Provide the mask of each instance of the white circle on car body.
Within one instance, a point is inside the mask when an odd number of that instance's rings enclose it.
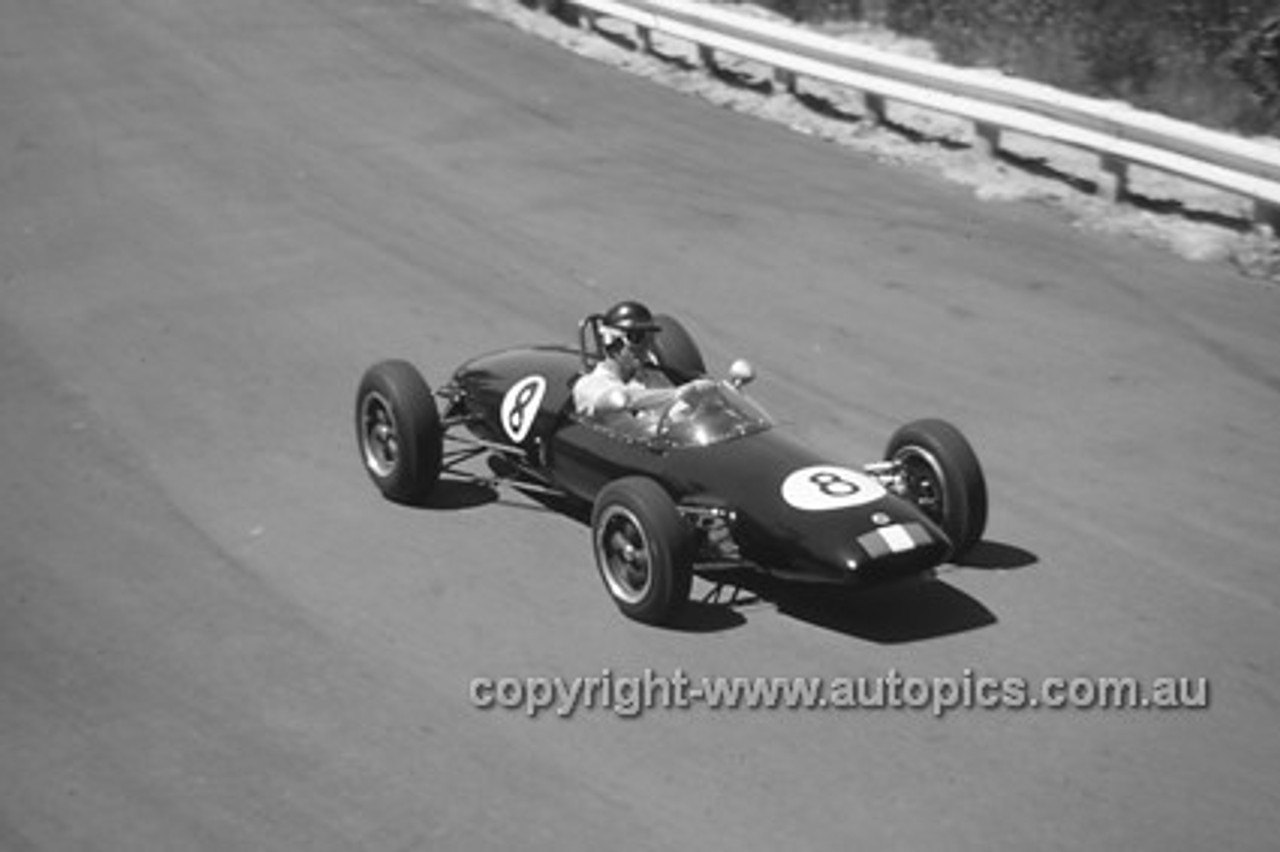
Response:
[[[824,511],[850,508],[869,504],[886,496],[887,490],[878,480],[860,471],[833,465],[814,465],[797,470],[788,475],[782,484],[781,491],[784,500],[792,507],[805,511]]]
[[[512,386],[505,394],[500,407],[500,418],[503,429],[514,443],[521,443],[528,435],[536,419],[541,403],[546,391],[546,381],[543,376],[535,374],[522,379]]]

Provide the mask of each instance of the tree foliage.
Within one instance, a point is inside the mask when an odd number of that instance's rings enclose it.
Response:
[[[1280,132],[1280,0],[770,0],[770,6],[799,21],[873,16],[898,32],[930,39],[946,62],[985,66],[1094,96],[1122,98],[1139,106],[1209,125],[1226,126],[1249,132]]]

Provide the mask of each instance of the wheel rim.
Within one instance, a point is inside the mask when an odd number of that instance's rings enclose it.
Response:
[[[636,604],[643,599],[651,587],[653,578],[651,546],[641,523],[634,513],[622,506],[610,506],[602,514],[596,525],[595,542],[597,561],[606,584],[614,597],[628,604]]]
[[[400,439],[393,409],[387,399],[377,392],[370,392],[363,398],[360,409],[360,428],[361,446],[366,467],[379,478],[386,478],[394,472],[400,460]]]
[[[908,497],[933,520],[941,525],[945,523],[947,509],[946,498],[946,476],[939,461],[934,455],[919,447],[908,446],[900,449],[894,454],[894,458],[902,467],[902,477]]]

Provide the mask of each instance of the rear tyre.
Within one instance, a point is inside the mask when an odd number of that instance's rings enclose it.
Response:
[[[988,505],[985,478],[975,452],[969,442],[955,426],[940,419],[924,419],[905,424],[892,435],[886,450],[886,458],[901,465],[907,496],[943,529],[952,542],[951,560],[959,559],[980,540],[985,529]]]
[[[704,360],[699,348],[689,333],[679,321],[670,315],[660,314],[654,317],[654,321],[660,329],[654,337],[652,349],[660,364],[677,383],[683,383],[706,375],[707,371]]]
[[[692,580],[692,534],[666,491],[654,481],[643,477],[628,477],[608,484],[596,497],[592,514],[592,537],[596,562],[606,589],[624,614],[638,621],[651,624],[670,624],[678,615],[689,596]]]
[[[406,361],[388,360],[377,364],[367,370],[359,384],[355,409],[355,423],[361,459],[368,474],[384,496],[394,502],[413,505],[421,503],[429,494],[439,479],[443,454],[443,429],[440,416],[429,387],[415,368]]]

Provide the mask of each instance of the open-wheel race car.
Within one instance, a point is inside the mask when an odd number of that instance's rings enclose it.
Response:
[[[354,414],[360,457],[375,485],[390,501],[422,505],[444,476],[515,488],[589,507],[595,561],[606,588],[623,614],[653,624],[673,622],[690,594],[693,572],[747,565],[783,579],[866,586],[928,575],[942,563],[959,559],[983,534],[987,513],[987,488],[978,458],[962,433],[944,420],[922,419],[903,425],[890,437],[883,458],[856,468],[836,462],[785,435],[742,388],[755,377],[749,363],[736,361],[725,379],[710,380],[700,350],[683,325],[671,316],[657,314],[651,348],[656,367],[674,385],[696,384],[697,393],[675,395],[669,404],[642,416],[623,410],[590,417],[575,410],[572,387],[605,356],[600,314],[581,321],[577,346],[553,345],[505,349],[465,362],[435,394],[410,362],[389,359],[367,369],[359,385]],[[466,462],[487,456],[489,471],[475,474]]]

